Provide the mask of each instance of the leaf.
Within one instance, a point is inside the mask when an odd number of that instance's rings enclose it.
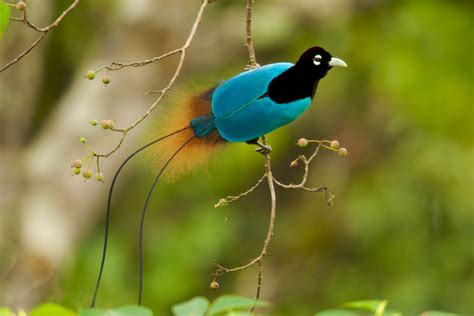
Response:
[[[347,310],[341,309],[330,309],[328,310],[324,310],[315,314],[315,316],[357,316],[357,314],[355,312]]]
[[[79,316],[154,316],[151,310],[145,307],[139,306],[131,305],[129,306],[125,306],[114,308],[107,309],[103,309],[91,308],[80,311]]]
[[[0,39],[2,39],[4,33],[10,18],[11,11],[9,6],[2,1],[4,0],[0,0]]]
[[[174,305],[172,308],[173,314],[176,316],[204,316],[209,306],[209,302],[206,298],[202,297],[197,297],[180,304]]]
[[[53,316],[51,315],[58,316],[77,316],[77,312],[74,311],[62,306],[55,304],[50,303],[46,303],[32,309],[28,315],[31,316]]]
[[[0,307],[0,316],[14,316],[14,314],[9,307]]]
[[[362,300],[360,301],[356,301],[344,303],[343,302],[342,306],[347,308],[363,310],[372,312],[374,313],[379,312],[384,310],[387,303],[385,300]]]
[[[461,315],[454,313],[439,311],[426,311],[421,314],[421,316],[461,316]]]
[[[216,299],[212,304],[209,311],[209,315],[217,315],[226,312],[237,310],[251,309],[254,306],[269,306],[270,303],[263,301],[255,301],[255,299],[251,299],[232,295],[225,295]]]

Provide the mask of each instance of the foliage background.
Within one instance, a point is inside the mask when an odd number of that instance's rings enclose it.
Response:
[[[280,177],[296,180],[298,173],[287,165],[301,150],[291,145],[297,138],[336,139],[349,148],[350,156],[344,160],[325,152],[317,161],[311,172],[312,184],[329,186],[336,195],[335,208],[325,208],[323,196],[295,191],[278,191],[276,234],[264,267],[263,298],[274,302],[274,315],[304,315],[351,300],[370,298],[389,298],[391,305],[410,315],[430,308],[470,314],[474,311],[473,182],[473,6],[469,1],[429,0],[412,1],[280,0],[256,2],[254,17],[255,40],[258,62],[294,61],[305,48],[319,44],[348,63],[348,70],[334,69],[320,85],[315,105],[298,122],[270,135],[275,173]],[[88,127],[89,118],[115,118],[121,126],[130,122],[153,101],[142,93],[159,88],[173,69],[173,61],[111,74],[112,84],[108,87],[81,79],[86,70],[113,61],[145,59],[181,45],[199,4],[195,1],[84,1],[46,40],[39,49],[0,77],[0,304],[27,307],[39,301],[55,301],[76,308],[88,306],[97,272],[103,235],[103,213],[107,186],[68,177],[70,159],[84,155],[76,136],[86,136],[100,148],[108,149],[114,136]],[[259,252],[268,220],[269,196],[264,187],[248,198],[226,208],[212,208],[220,197],[243,191],[263,173],[263,160],[246,144],[232,144],[208,169],[174,183],[162,183],[155,194],[145,227],[145,303],[159,315],[169,313],[169,306],[199,294],[210,298],[226,292],[252,297],[255,289],[256,270],[222,277],[218,293],[208,289],[214,261],[230,265],[242,263]],[[135,303],[138,284],[138,215],[154,170],[150,159],[137,159],[121,178],[113,208],[111,244],[98,305],[107,306]],[[242,70],[247,60],[244,42],[244,2],[227,0],[214,3],[207,12],[186,61],[179,91],[185,93],[213,84]],[[10,24],[0,47],[0,59],[4,64],[32,39],[23,26]],[[127,152],[153,138],[154,121],[131,137],[115,159],[107,160],[105,173],[108,178]],[[49,21],[68,4],[62,1],[30,2],[31,16],[38,21]]]

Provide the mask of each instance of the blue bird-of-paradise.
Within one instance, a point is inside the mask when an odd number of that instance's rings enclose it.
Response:
[[[108,237],[108,227],[113,189],[120,172],[128,161],[144,149],[164,140],[164,144],[155,153],[155,159],[161,167],[150,188],[142,211],[140,229],[140,279],[138,301],[141,305],[142,291],[142,237],[144,217],[152,193],[165,168],[172,177],[178,176],[209,160],[216,149],[229,142],[244,142],[258,146],[257,151],[266,155],[272,148],[259,142],[260,137],[294,121],[309,107],[316,94],[319,82],[333,66],[346,67],[346,63],[342,60],[334,57],[321,47],[313,47],[306,50],[299,58],[295,64],[286,62],[271,64],[241,73],[212,88],[172,105],[161,125],[159,138],[143,146],[134,152],[121,164],[113,178],[109,191],[106,216],[106,226],[102,259],[91,307],[95,305],[105,261]]]

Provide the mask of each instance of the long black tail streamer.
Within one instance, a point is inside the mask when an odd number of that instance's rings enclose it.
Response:
[[[215,118],[212,116],[205,120],[193,125],[192,124],[169,134],[161,137],[141,147],[128,156],[121,164],[114,175],[111,184],[108,194],[106,212],[106,219],[104,231],[104,239],[101,262],[99,272],[96,283],[92,300],[90,306],[91,308],[95,307],[96,301],[101,280],[104,268],[107,251],[108,239],[110,217],[111,209],[111,205],[113,190],[115,186],[117,179],[120,173],[127,163],[136,155],[147,148],[167,138],[200,124],[210,121]]]
[[[162,167],[152,183],[150,188],[146,197],[145,203],[142,210],[140,223],[139,234],[139,288],[138,301],[138,305],[141,305],[142,300],[143,280],[143,233],[144,221],[149,201],[152,194],[157,184],[159,179],[167,167],[170,163],[184,147],[197,137],[195,136],[190,138],[174,152],[174,153],[166,162]]]

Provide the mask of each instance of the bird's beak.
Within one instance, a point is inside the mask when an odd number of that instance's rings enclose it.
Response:
[[[338,58],[332,57],[329,63],[330,66],[336,66],[343,67],[347,67],[347,65],[343,60]]]

